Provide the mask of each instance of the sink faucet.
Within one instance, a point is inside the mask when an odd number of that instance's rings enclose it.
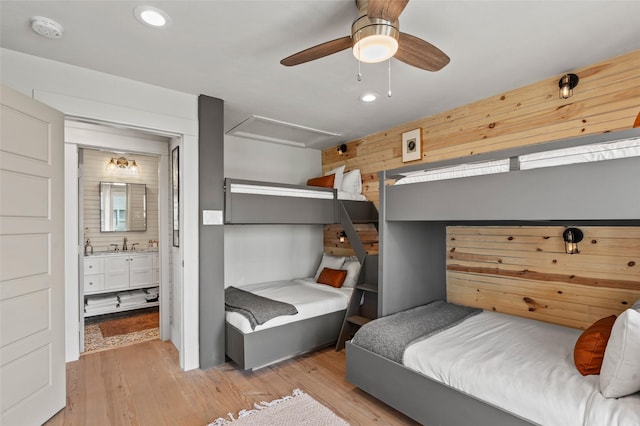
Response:
[[[118,245],[116,244],[110,244],[110,247],[113,247],[113,251],[115,252],[119,251]]]
[[[128,250],[127,243],[127,237],[124,237],[123,243],[123,247],[122,249],[123,251],[127,251]]]
[[[131,250],[134,251],[136,250],[136,246],[140,243],[134,243],[130,246],[132,247]]]

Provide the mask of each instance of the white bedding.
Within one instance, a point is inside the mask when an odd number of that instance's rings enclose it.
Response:
[[[336,288],[326,285],[316,283],[313,278],[302,278],[288,281],[278,281],[246,285],[238,288],[265,297],[294,305],[298,309],[298,314],[281,316],[272,319],[252,330],[249,321],[243,316],[235,312],[226,312],[226,321],[241,331],[246,334],[252,332],[330,313],[346,309],[353,289],[349,288]]]
[[[640,394],[618,399],[607,399],[600,394],[598,376],[581,376],[573,364],[573,348],[582,331],[564,327],[497,313],[485,311],[464,321],[458,325],[412,345],[406,349],[403,362],[406,366],[427,376],[533,422],[544,425],[581,426],[640,425]]]

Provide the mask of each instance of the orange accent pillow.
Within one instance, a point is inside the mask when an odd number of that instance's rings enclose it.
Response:
[[[343,284],[347,275],[347,270],[339,270],[328,268],[324,268],[318,277],[317,282],[322,284],[326,284],[336,288],[340,288]]]
[[[577,369],[583,375],[596,375],[600,374],[602,364],[607,343],[611,334],[612,328],[616,319],[615,315],[608,316],[597,321],[583,332],[577,341],[574,350],[574,361]]]
[[[307,185],[310,186],[316,186],[320,187],[333,188],[334,186],[335,174],[330,174],[330,175],[308,179],[307,181]]]

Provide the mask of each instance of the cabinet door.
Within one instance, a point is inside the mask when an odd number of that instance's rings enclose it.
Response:
[[[129,256],[112,256],[106,257],[104,263],[105,273],[104,286],[105,290],[121,289],[125,289],[129,287]]]
[[[137,255],[130,257],[130,266],[129,283],[130,287],[142,287],[151,285],[152,279],[152,260],[150,255]]]

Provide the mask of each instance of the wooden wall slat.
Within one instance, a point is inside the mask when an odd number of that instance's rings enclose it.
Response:
[[[558,237],[565,228],[561,226],[485,226],[481,227],[463,226],[447,226],[447,299],[452,302],[578,328],[586,328],[602,317],[614,314],[618,315],[640,298],[640,227],[615,227],[599,226],[579,227],[585,234],[579,254],[570,255],[565,253],[562,239]]]

